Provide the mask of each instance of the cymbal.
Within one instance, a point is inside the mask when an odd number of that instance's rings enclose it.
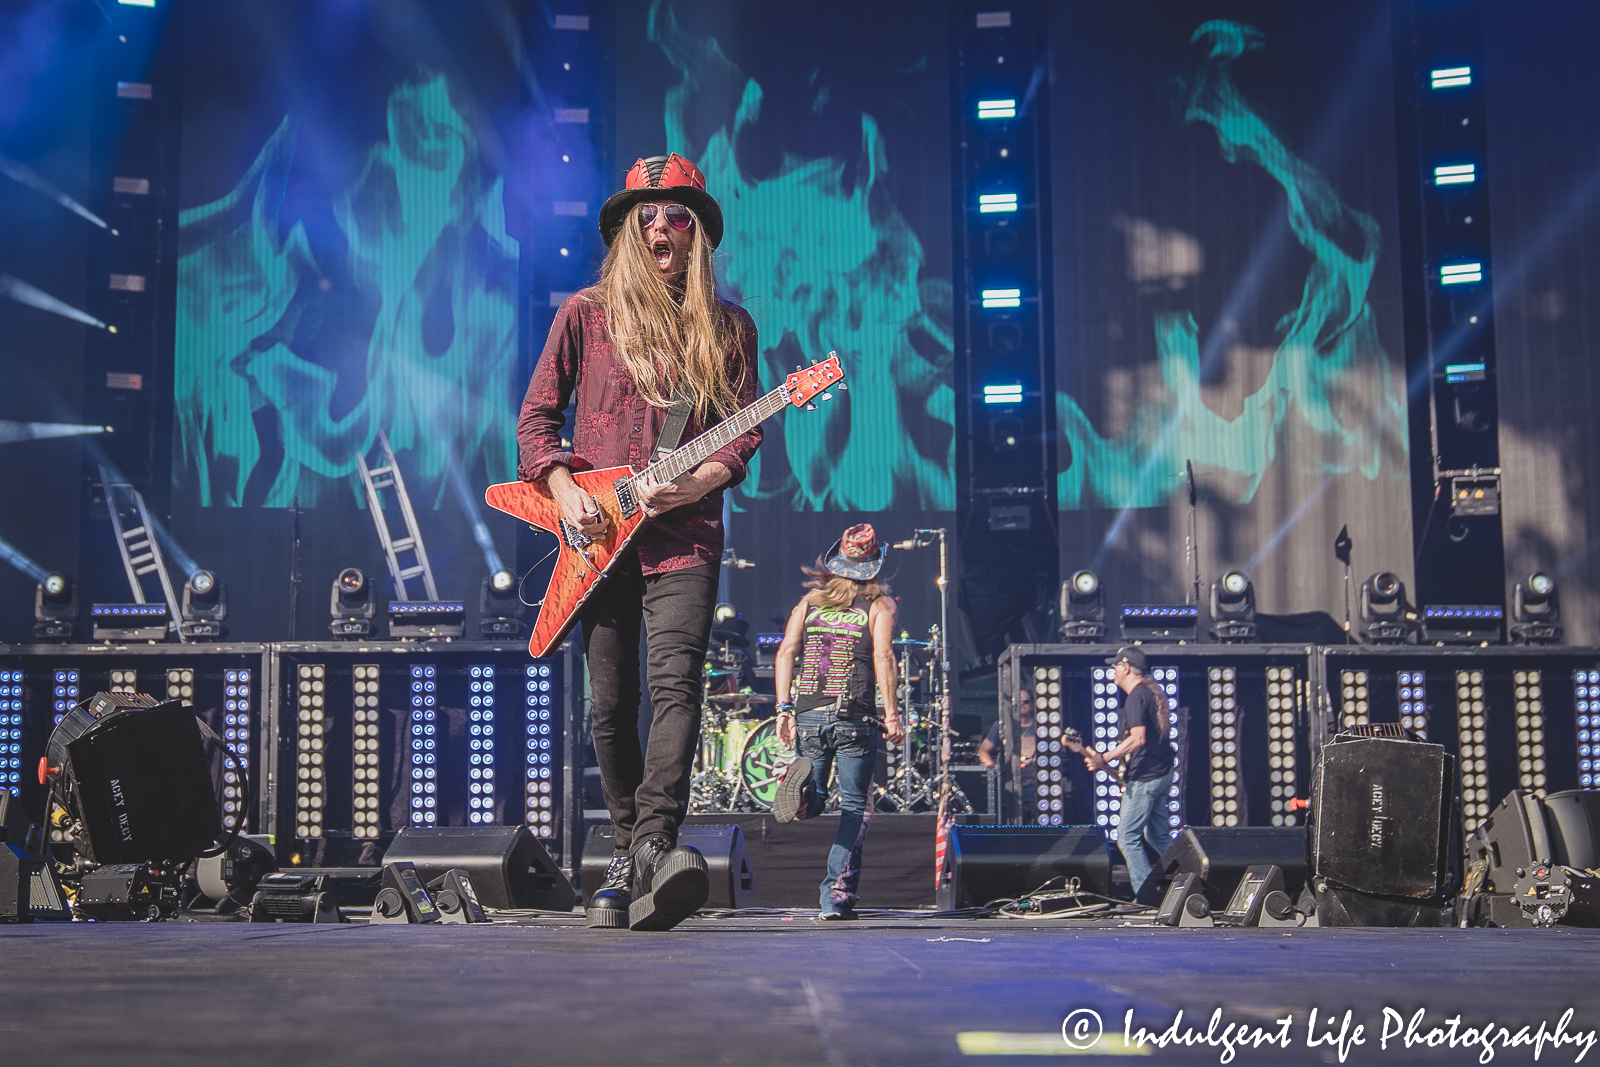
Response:
[[[773,694],[746,693],[733,693],[729,694],[709,694],[709,701],[716,704],[739,705],[770,704],[775,702],[776,698]]]
[[[903,638],[897,638],[892,641],[893,645],[897,647],[914,648],[926,648],[931,647],[931,642],[914,639],[907,637]]]

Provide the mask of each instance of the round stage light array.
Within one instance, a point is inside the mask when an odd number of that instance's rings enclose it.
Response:
[[[1582,788],[1589,789],[1600,786],[1600,671],[1578,670],[1573,674],[1579,763],[1579,781]]]
[[[1187,742],[1186,738],[1180,737],[1178,724],[1172,710],[1177,706],[1177,667],[1155,667],[1151,673],[1159,688],[1166,694],[1169,725],[1168,733],[1170,742],[1178,753],[1183,753]],[[1181,828],[1183,822],[1182,803],[1182,760],[1175,760],[1169,789],[1167,806],[1169,827],[1175,832]]]
[[[1368,672],[1363,670],[1346,670],[1341,672],[1341,705],[1340,724],[1342,728],[1347,730],[1355,726],[1368,724],[1370,708],[1368,683],[1369,677]]]
[[[410,786],[410,825],[420,827],[437,826],[439,802],[438,796],[437,675],[436,667],[431,664],[415,664],[411,669]]]
[[[20,786],[21,778],[23,671],[0,671],[0,788],[16,795]]]
[[[116,693],[137,693],[137,678],[136,671],[129,669],[118,669],[109,671],[109,691]]]
[[[529,663],[525,669],[526,748],[526,785],[525,802],[526,824],[535,837],[550,838],[555,834],[555,809],[556,803],[554,766],[557,747],[557,724],[554,708],[554,686],[549,663]]]
[[[1240,765],[1240,735],[1242,716],[1237,697],[1237,674],[1233,667],[1210,667],[1207,672],[1209,715],[1209,766],[1211,781],[1211,821],[1213,826],[1230,827],[1241,825],[1244,811]]]
[[[492,665],[471,665],[469,671],[469,823],[486,824],[494,822],[495,793],[494,786],[494,732],[495,690],[494,669]]]
[[[1458,671],[1456,675],[1458,750],[1460,759],[1462,810],[1465,831],[1470,834],[1489,813],[1489,784],[1487,775],[1486,720],[1486,707],[1484,699],[1484,676],[1482,671]]]
[[[1088,742],[1098,751],[1103,752],[1115,747],[1118,730],[1119,691],[1114,682],[1115,667],[1093,667],[1090,672],[1093,695],[1093,735]],[[1094,776],[1094,803],[1095,821],[1100,826],[1114,828],[1120,820],[1120,794],[1115,785],[1115,775],[1099,770]]]
[[[1399,722],[1402,727],[1413,732],[1422,740],[1426,740],[1428,735],[1428,715],[1426,699],[1426,681],[1424,671],[1403,671],[1396,674]]]
[[[1271,821],[1272,826],[1296,826],[1297,816],[1288,806],[1295,795],[1296,773],[1296,757],[1295,713],[1297,700],[1297,685],[1294,667],[1268,667],[1266,671],[1267,710]]]
[[[173,668],[166,671],[167,691],[167,699],[172,700],[177,699],[193,702],[195,674],[191,668]]]
[[[1513,673],[1518,752],[1519,784],[1521,789],[1543,795],[1547,784],[1544,739],[1545,722],[1541,671],[1519,671]]]
[[[322,838],[323,832],[323,817],[326,794],[326,769],[324,764],[325,706],[326,668],[320,664],[303,664],[298,667],[296,766],[296,836],[300,839]]]
[[[1061,740],[1065,723],[1062,694],[1061,668],[1053,666],[1033,668],[1035,756],[1034,769],[1037,785],[1036,811],[1029,813],[1038,825],[1057,826],[1065,824],[1065,796],[1070,790],[1070,776],[1065,761],[1070,756]]]
[[[79,702],[80,687],[80,676],[78,670],[55,670],[53,678],[53,723],[59,724],[66,713]]]
[[[247,799],[243,790],[249,767],[252,723],[252,704],[251,671],[247,669],[232,669],[224,671],[223,738],[236,765],[224,767],[223,776],[223,825],[230,830],[248,815]]]
[[[356,664],[352,670],[353,802],[353,836],[358,839],[376,839],[381,831],[380,815],[378,698],[380,670],[377,664]]]

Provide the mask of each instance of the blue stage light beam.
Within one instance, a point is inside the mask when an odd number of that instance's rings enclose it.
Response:
[[[473,535],[482,552],[489,575],[494,575],[506,569],[492,539],[491,535],[458,461],[452,455],[449,465],[449,479],[459,504],[473,531]]]
[[[43,582],[50,573],[4,539],[0,539],[0,559],[31,578],[37,582]]]
[[[0,419],[0,445],[11,444],[25,441],[112,432],[110,427],[101,425],[62,423],[27,422]]]
[[[84,312],[79,310],[23,281],[8,274],[0,273],[0,295],[32,307],[59,315],[78,322],[109,330],[107,324]]]
[[[116,234],[105,221],[25,164],[0,153],[0,173],[29,188],[95,225]]]

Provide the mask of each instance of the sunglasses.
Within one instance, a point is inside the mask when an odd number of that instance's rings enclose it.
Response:
[[[659,211],[664,211],[668,223],[678,230],[686,230],[694,223],[693,215],[687,207],[674,203],[662,206],[654,203],[644,203],[639,208],[639,221],[641,228],[647,228],[653,224]]]

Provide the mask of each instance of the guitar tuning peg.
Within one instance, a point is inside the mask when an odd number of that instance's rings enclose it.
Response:
[[[837,388],[841,391],[848,391],[848,385],[842,381],[837,384]]]
[[[818,406],[814,403],[808,403],[804,406],[806,411],[816,411]]]
[[[831,392],[825,392],[820,395],[819,399],[823,401],[829,401],[833,399],[833,396]]]

